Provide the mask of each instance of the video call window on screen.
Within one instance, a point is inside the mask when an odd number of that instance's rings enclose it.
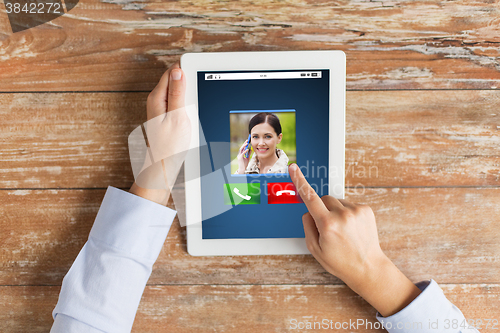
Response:
[[[230,122],[230,142],[231,176],[249,176],[278,175],[283,173],[287,173],[287,166],[297,161],[296,150],[296,114],[294,109],[282,109],[278,110],[232,110],[229,112]],[[271,172],[264,172],[258,169],[259,165],[259,157],[266,158],[272,154],[275,154],[278,159]],[[238,155],[245,150],[249,151],[242,156],[247,160],[246,167],[243,172],[238,160]]]

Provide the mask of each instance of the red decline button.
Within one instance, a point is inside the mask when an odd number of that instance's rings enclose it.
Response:
[[[296,188],[292,182],[287,183],[267,183],[267,190],[268,204],[282,204],[299,203],[303,202],[300,197]]]

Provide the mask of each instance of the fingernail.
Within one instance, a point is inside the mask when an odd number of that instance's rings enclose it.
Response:
[[[171,78],[174,80],[180,80],[181,78],[181,71],[177,69],[175,69],[171,71]]]
[[[298,164],[293,163],[290,165],[290,168],[292,171],[296,171],[297,165]]]

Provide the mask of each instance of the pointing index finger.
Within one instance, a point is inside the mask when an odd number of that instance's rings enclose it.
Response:
[[[304,202],[310,213],[316,222],[317,223],[321,223],[322,218],[329,213],[329,211],[319,196],[309,184],[302,173],[299,167],[294,163],[289,166],[289,172],[292,180],[294,184],[298,191],[301,198]]]

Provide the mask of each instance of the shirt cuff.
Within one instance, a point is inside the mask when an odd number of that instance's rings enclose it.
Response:
[[[97,329],[63,314],[59,313],[55,318],[54,322],[51,328],[50,333],[107,333]]]
[[[73,327],[75,332],[93,332],[92,330],[117,333],[130,332],[141,297],[152,270],[152,267],[160,252],[176,213],[171,209],[125,191],[109,186],[103,200],[88,239],[63,280],[58,302],[52,314],[55,321],[51,332],[63,333],[72,332],[68,329]]]
[[[108,188],[89,235],[89,238],[102,242],[110,246],[131,257],[145,259],[153,262],[156,261],[177,212],[169,208],[126,191],[108,185]]]
[[[394,315],[387,317],[383,317],[377,312],[376,317],[379,321],[389,333],[397,332],[414,333],[430,333],[434,332],[439,333],[460,333],[479,332],[472,328],[468,328],[468,324],[461,311],[446,298],[442,290],[436,282],[432,279],[427,281],[421,281],[415,285],[422,291],[410,304]]]

